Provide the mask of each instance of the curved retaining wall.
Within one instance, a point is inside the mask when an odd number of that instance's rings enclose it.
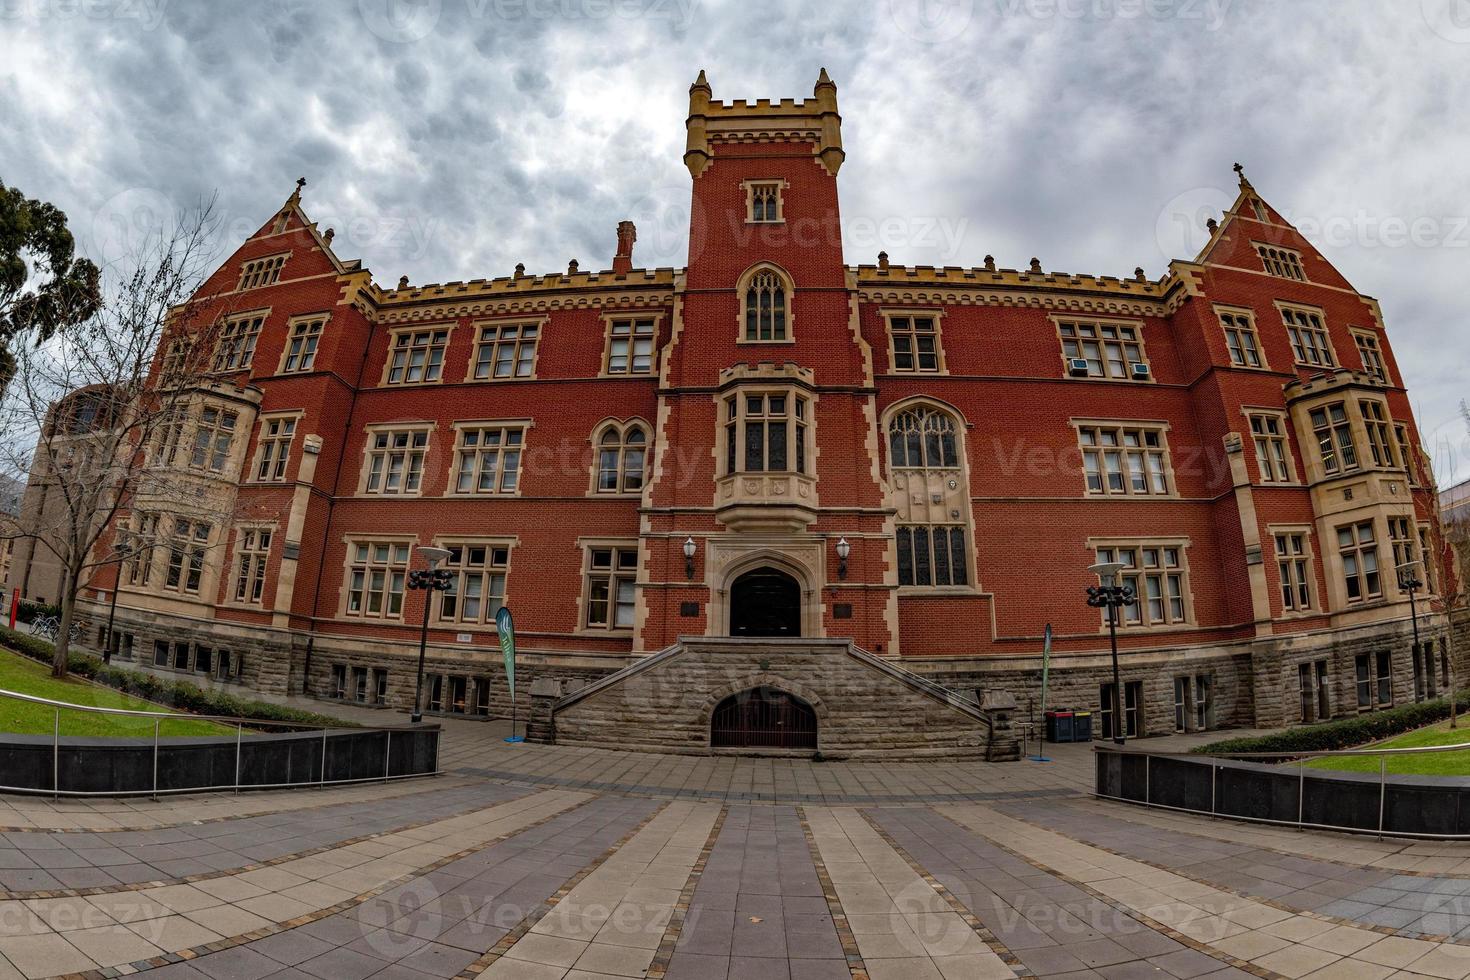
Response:
[[[8,792],[83,793],[118,795],[192,791],[236,787],[237,743],[234,737],[161,738],[158,743],[156,789],[154,779],[154,744],[151,738],[60,737],[56,753],[50,736],[0,735],[0,786]],[[239,787],[248,789],[426,775],[438,771],[439,725],[427,725],[411,730],[328,729],[325,742],[321,731],[247,735],[238,744]],[[59,772],[59,788],[54,782],[53,771]]]
[[[1132,803],[1177,809],[1236,819],[1405,836],[1449,838],[1470,835],[1470,777],[1388,775],[1322,770],[1288,764],[1265,764],[1206,757],[1168,755],[1099,746],[1095,748],[1096,796]]]

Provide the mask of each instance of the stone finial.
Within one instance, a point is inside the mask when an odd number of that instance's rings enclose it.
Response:
[[[889,257],[887,251],[880,251],[878,254],[878,268],[886,271],[889,267]]]
[[[579,268],[579,263],[577,259],[573,259],[568,262],[567,275],[573,275],[577,273]]]
[[[409,288],[409,277],[406,275],[402,275],[399,280],[397,288],[401,290]]]
[[[1239,186],[1243,189],[1250,189],[1252,185],[1244,173],[1244,169],[1241,163],[1237,162],[1233,165],[1233,169],[1238,176]]]
[[[1206,229],[1213,235],[1218,228],[1218,221],[1212,217],[1206,220]]]
[[[1039,258],[1033,257],[1030,261],[1029,272],[1039,274],[1044,272]]]
[[[335,236],[335,229],[330,227],[323,233],[323,238],[326,245],[330,246]]]
[[[984,267],[986,271],[992,272],[996,271],[996,263],[993,255],[987,254],[984,258]]]
[[[1135,268],[1134,275],[1135,280],[1142,282],[1147,281],[1144,268],[1140,266]]]
[[[711,87],[707,79],[705,70],[701,68],[695,81],[691,86],[691,91],[695,89],[702,89],[707,93],[712,93]]]
[[[518,279],[525,277],[525,267],[524,263],[517,263],[514,270],[514,278]]]
[[[831,86],[835,88],[835,84],[831,79],[825,67],[821,67],[815,86],[816,90],[826,86]]]
[[[306,183],[306,177],[300,177],[295,181],[296,186],[288,199],[288,206],[299,205],[302,190]]]

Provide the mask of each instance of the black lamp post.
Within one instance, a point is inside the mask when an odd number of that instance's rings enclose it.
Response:
[[[838,573],[839,579],[845,580],[848,573],[848,560],[851,550],[851,546],[845,537],[840,537],[835,546],[836,553],[839,560]]]
[[[407,584],[409,589],[425,591],[424,608],[418,658],[414,705],[410,721],[415,724],[422,721],[422,688],[425,668],[427,633],[433,591],[447,591],[451,586],[451,574],[448,570],[437,568],[439,564],[451,555],[447,549],[435,547],[420,547],[416,550],[425,560],[428,567],[424,570],[410,572]]]
[[[1124,563],[1112,562],[1090,566],[1089,571],[1099,576],[1100,585],[1087,588],[1087,602],[1090,607],[1107,609],[1112,664],[1113,686],[1113,701],[1112,715],[1113,741],[1122,746],[1126,741],[1123,691],[1121,685],[1116,635],[1117,609],[1135,603],[1136,597],[1133,588],[1127,585],[1116,585],[1118,572],[1127,567]]]
[[[1413,640],[1412,658],[1416,676],[1432,676],[1433,664],[1426,662],[1422,666],[1423,675],[1420,666],[1421,646],[1417,618],[1416,591],[1423,588],[1424,584],[1416,572],[1419,561],[1412,560],[1396,567],[1399,587],[1408,594],[1411,608],[1411,621]],[[1416,687],[1416,700],[1424,693],[1428,685],[1420,682]]]
[[[113,641],[115,614],[119,589],[123,572],[123,565],[134,553],[138,546],[129,542],[119,542],[116,547],[118,569],[111,595],[109,606],[109,612],[106,630],[103,657],[104,664],[110,664],[114,649]]]

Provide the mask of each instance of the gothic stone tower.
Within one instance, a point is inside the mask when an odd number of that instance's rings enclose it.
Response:
[[[810,100],[716,102],[702,71],[690,91],[686,161],[692,180],[689,262],[676,300],[671,341],[664,350],[659,381],[658,466],[645,496],[644,535],[650,564],[639,638],[642,651],[658,651],[681,635],[841,637],[877,654],[896,655],[898,634],[891,519],[880,483],[871,350],[860,334],[841,246],[837,176],[844,157],[834,84],[823,69]]]

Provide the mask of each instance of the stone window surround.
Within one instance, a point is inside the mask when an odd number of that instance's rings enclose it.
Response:
[[[1070,381],[1082,381],[1102,383],[1154,384],[1157,380],[1148,354],[1145,334],[1146,322],[1140,319],[1106,316],[1084,315],[1080,316],[1068,313],[1052,313],[1048,315],[1057,332],[1058,350],[1062,362],[1063,378]],[[1108,374],[1108,358],[1103,356],[1103,374],[1083,377],[1073,376],[1070,372],[1070,358],[1066,352],[1065,344],[1068,339],[1061,333],[1064,325],[1101,327],[1110,326],[1131,328],[1135,332],[1138,349],[1139,362],[1150,367],[1148,379],[1140,381],[1128,376],[1119,378]],[[1095,340],[1100,346],[1110,341],[1101,337],[1099,329],[1099,336]],[[1117,343],[1135,343],[1118,339]],[[1076,339],[1079,344],[1084,340],[1080,336]]]
[[[1308,486],[1343,479],[1361,479],[1363,475],[1376,472],[1389,473],[1405,473],[1401,466],[1384,467],[1373,464],[1368,434],[1366,417],[1361,404],[1365,399],[1383,404],[1390,435],[1396,438],[1395,421],[1380,390],[1356,383],[1330,384],[1308,397],[1292,402],[1290,410],[1299,441],[1312,449],[1303,454]],[[1358,465],[1351,468],[1340,468],[1335,472],[1327,472],[1317,445],[1310,414],[1315,410],[1328,408],[1339,401],[1344,404]],[[1404,456],[1403,446],[1396,446],[1400,456]]]
[[[945,353],[942,322],[948,311],[940,307],[881,307],[878,311],[883,320],[887,340],[889,373],[905,376],[921,375],[928,376],[945,376],[949,374]],[[896,354],[893,319],[906,318],[927,318],[933,321],[937,367],[932,370],[923,369],[918,366],[918,350],[914,349],[915,366],[911,369],[896,368]],[[911,328],[908,333],[913,336]]]
[[[510,418],[506,419],[488,419],[458,420],[451,423],[450,427],[453,434],[444,496],[457,498],[506,499],[521,497],[525,482],[525,464],[529,449],[530,435],[536,425],[531,418]],[[520,429],[521,435],[515,489],[508,491],[482,491],[475,489],[461,492],[457,490],[460,456],[463,450],[462,440],[465,429]],[[476,447],[476,453],[484,447]],[[497,462],[497,472],[501,471]]]
[[[473,331],[473,337],[463,381],[468,384],[480,384],[534,381],[538,379],[540,345],[545,336],[550,317],[545,314],[510,315],[472,320],[470,325]],[[502,342],[497,339],[484,340],[481,335],[486,328],[498,329],[505,326],[536,327],[536,335],[532,344],[531,373],[523,376],[514,375],[514,366],[516,359],[512,358],[512,376],[496,378],[494,374],[494,356],[489,363],[490,376],[481,379],[475,376],[480,349],[488,343],[494,349]],[[525,341],[518,336],[514,341],[504,341],[518,346]]]
[[[655,309],[643,310],[635,309],[604,311],[600,315],[604,323],[604,345],[598,378],[645,378],[656,377],[659,372],[660,347],[658,343],[663,324],[664,311]],[[643,320],[652,321],[653,330],[649,369],[645,371],[634,370],[632,362],[633,354],[632,342],[633,336],[629,336],[629,365],[626,371],[610,371],[610,362],[614,324],[618,322],[635,322]]]
[[[1302,303],[1277,300],[1272,302],[1281,318],[1283,330],[1287,336],[1288,345],[1293,347],[1293,367],[1320,370],[1330,370],[1340,367],[1342,363],[1335,346],[1325,310],[1320,307]],[[1292,328],[1303,329],[1288,318],[1288,312],[1303,313],[1313,316],[1321,327],[1331,364],[1315,364],[1309,360],[1304,361],[1296,359],[1295,348],[1291,343],[1290,336]]]
[[[746,572],[769,566],[793,577],[801,590],[801,637],[826,637],[822,596],[823,583],[828,581],[827,560],[833,544],[828,536],[781,536],[777,539],[756,535],[726,532],[695,536],[703,559],[703,583],[709,590],[705,636],[726,637],[731,635],[730,593],[734,581]],[[675,535],[677,545],[683,537]]]
[[[428,456],[433,447],[433,440],[438,424],[431,420],[421,420],[365,425],[359,477],[355,492],[355,496],[373,498],[412,498],[425,496]],[[428,438],[422,450],[424,457],[418,487],[412,491],[402,490],[387,492],[381,489],[369,492],[367,486],[371,471],[372,456],[376,453],[388,454],[394,451],[391,446],[384,450],[375,449],[373,444],[377,435],[403,433],[427,432]],[[411,446],[402,450],[407,453],[416,451]],[[409,469],[405,466],[405,477]]]
[[[255,309],[230,313],[221,318],[215,333],[214,349],[210,357],[209,374],[232,374],[250,370],[261,334],[265,332],[266,326],[270,321],[273,307]],[[221,366],[228,330],[237,323],[252,321],[258,318],[261,325],[251,332],[249,356],[233,367]]]
[[[575,635],[602,637],[622,637],[635,636],[642,621],[643,600],[640,594],[644,560],[639,538],[591,537],[578,537],[576,544],[581,553],[579,574],[580,582],[577,604]],[[591,567],[593,549],[632,550],[638,554],[637,565],[633,572],[634,582],[634,625],[630,627],[615,626],[616,588],[609,590],[608,624],[604,626],[588,623],[591,595],[591,584],[594,573]],[[608,574],[615,577],[619,575],[615,558],[613,567]]]
[[[1268,275],[1297,282],[1310,282],[1305,270],[1305,265],[1302,259],[1302,253],[1298,250],[1277,244],[1252,240],[1251,244],[1262,263],[1263,268]],[[1272,271],[1271,265],[1273,261],[1281,264],[1283,268],[1293,268],[1301,273],[1299,277],[1295,275],[1285,274]],[[1283,258],[1269,255],[1271,251],[1282,253]]]
[[[1177,499],[1179,494],[1172,467],[1172,457],[1167,436],[1173,426],[1167,421],[1158,420],[1071,418],[1068,423],[1075,431],[1075,437],[1084,460],[1086,452],[1091,448],[1103,449],[1101,442],[1095,447],[1084,446],[1081,441],[1082,430],[1091,428],[1116,430],[1120,433],[1130,429],[1157,432],[1163,459],[1163,471],[1167,489],[1162,493],[1134,491],[1129,484],[1130,470],[1125,462],[1124,471],[1125,489],[1120,491],[1106,490],[1106,471],[1102,469],[1104,489],[1100,491],[1090,490],[1086,484],[1085,462],[1083,477],[1083,491],[1086,498],[1114,501],[1129,500],[1143,501],[1165,499]],[[1117,448],[1125,456],[1132,448],[1147,454],[1153,447],[1142,446],[1132,447],[1125,446],[1120,442]]]
[[[790,187],[789,181],[780,177],[766,177],[764,178],[749,178],[741,181],[740,185],[742,190],[745,204],[745,224],[784,224],[784,191]],[[774,186],[777,216],[774,220],[764,219],[757,221],[754,217],[754,197],[756,188]]]
[[[972,426],[957,407],[938,399],[925,396],[912,396],[889,405],[881,414],[878,432],[886,480],[892,485],[895,470],[889,447],[889,426],[901,412],[920,407],[949,414],[955,423],[956,453],[959,464],[960,495],[966,505],[959,524],[965,527],[967,550],[967,577],[970,584],[962,586],[914,586],[900,585],[897,590],[900,596],[916,595],[929,597],[951,595],[973,596],[983,594],[979,578],[979,559],[977,554],[974,509],[971,505],[967,435]],[[893,539],[893,559],[890,563],[894,582],[897,583],[897,542]]]
[[[798,378],[764,380],[753,377],[722,389],[716,395],[716,437],[717,481],[744,476],[789,475],[816,479],[816,414],[818,395]],[[804,470],[796,470],[796,436],[793,430],[788,437],[787,450],[788,466],[780,470],[765,469],[758,471],[744,469],[745,453],[744,423],[746,418],[747,396],[785,396],[788,406],[785,416],[791,429],[795,429],[798,421],[795,406],[798,399],[805,402],[804,416],[799,421],[805,427]],[[724,473],[729,456],[730,420],[728,405],[731,399],[735,400],[734,426],[736,434],[735,456],[736,470]]]
[[[341,539],[345,544],[340,583],[340,595],[335,618],[340,621],[355,623],[372,622],[391,624],[405,622],[408,593],[406,586],[407,571],[414,566],[414,555],[418,545],[418,537],[411,535],[382,535],[356,533],[344,535]],[[355,562],[354,549],[357,544],[377,545],[384,544],[391,546],[406,545],[409,549],[408,561],[401,566],[396,566],[390,558],[384,569],[401,568],[405,576],[404,598],[398,614],[394,616],[386,613],[370,614],[365,611],[354,613],[348,613],[349,595],[351,588],[351,573]]]
[[[378,383],[378,387],[401,388],[443,384],[447,364],[441,362],[439,376],[432,380],[409,381],[405,380],[390,382],[389,378],[393,363],[394,350],[400,336],[405,334],[445,332],[444,349],[446,362],[448,352],[452,345],[458,321],[436,323],[414,323],[392,328],[387,331],[387,345],[384,363]],[[428,349],[432,350],[435,345],[431,342]],[[405,375],[408,368],[405,364]]]
[[[518,536],[492,536],[443,534],[434,536],[432,543],[436,548],[471,547],[502,548],[507,551],[507,562],[501,569],[487,564],[485,572],[503,574],[505,583],[501,599],[503,605],[510,606],[510,575],[516,549],[521,542]],[[493,616],[486,617],[478,624],[460,619],[447,620],[442,617],[442,598],[435,605],[431,615],[431,625],[437,625],[443,629],[470,632],[496,629]],[[454,571],[461,570],[446,563],[439,566]]]
[[[248,260],[242,263],[235,291],[240,292],[272,285],[278,283],[285,264],[294,253],[289,250],[284,252],[274,253]],[[266,281],[253,282],[249,285],[245,285],[247,278],[264,274]]]
[[[1283,584],[1280,579],[1279,563],[1284,559],[1298,557],[1306,561],[1308,578],[1307,583],[1311,605],[1306,609],[1289,610],[1284,608],[1274,618],[1278,620],[1287,620],[1322,616],[1325,612],[1322,601],[1322,591],[1317,576],[1318,562],[1314,543],[1315,527],[1310,524],[1267,524],[1266,535],[1270,539],[1272,554],[1272,567],[1277,575],[1275,598],[1281,599]],[[1275,537],[1279,535],[1302,535],[1304,552],[1301,556],[1284,556],[1276,551]]]
[[[1292,437],[1293,431],[1290,414],[1287,410],[1278,407],[1243,405],[1240,411],[1247,421],[1242,437],[1248,444],[1252,458],[1256,460],[1258,482],[1254,486],[1280,487],[1285,486],[1302,486],[1297,468]],[[1269,416],[1277,419],[1281,439],[1284,446],[1288,475],[1286,480],[1265,480],[1257,448],[1255,444],[1256,434],[1251,424],[1252,418],[1258,416]]]
[[[1139,614],[1145,621],[1139,624],[1126,624],[1126,610],[1119,609],[1117,627],[1120,632],[1136,633],[1149,632],[1175,632],[1200,628],[1195,612],[1195,598],[1193,593],[1188,551],[1193,546],[1190,537],[1142,537],[1110,536],[1086,538],[1086,547],[1093,556],[1101,548],[1126,548],[1140,550],[1147,548],[1176,548],[1180,554],[1181,595],[1184,606],[1184,619],[1178,622],[1150,624],[1142,607],[1147,601],[1147,595],[1140,595],[1137,600],[1140,605]],[[1105,636],[1108,632],[1107,611],[1103,610],[1100,616],[1099,634]],[[1148,571],[1144,569],[1125,570],[1124,575],[1137,574],[1141,579]],[[1163,601],[1168,602],[1167,592]]]
[[[1349,326],[1348,330],[1354,341],[1355,348],[1358,352],[1363,363],[1363,372],[1377,378],[1385,385],[1390,384],[1388,364],[1383,352],[1382,341],[1377,332],[1367,327]],[[1377,365],[1369,364],[1369,355],[1364,351],[1365,346],[1377,357]]]
[[[276,375],[292,375],[308,373],[316,370],[315,362],[320,353],[320,341],[325,335],[332,316],[331,311],[294,315],[288,318],[279,362]],[[321,328],[316,334],[318,343],[312,354],[312,365],[305,368],[298,366],[288,370],[285,364],[290,354],[293,337],[296,327],[317,321],[321,321]]]
[[[1229,357],[1228,330],[1233,329],[1243,329],[1228,327],[1223,318],[1227,315],[1246,319],[1245,330],[1253,337],[1255,350],[1261,362],[1259,365],[1241,364],[1234,361],[1233,356],[1229,361],[1229,366],[1233,369],[1255,371],[1271,371],[1269,358],[1261,337],[1254,310],[1246,307],[1215,303],[1213,309],[1222,331],[1222,336],[1227,337],[1227,357]]]
[[[264,568],[263,575],[268,576],[271,557],[279,537],[279,523],[274,521],[266,522],[247,521],[236,525],[233,529],[233,537],[230,559],[227,564],[227,585],[223,604],[238,608],[258,610],[270,608],[272,596],[269,589],[263,586],[261,600],[255,601],[250,598],[236,599],[240,571],[239,564],[241,542],[245,531],[268,531],[270,535],[270,546],[262,553],[258,548],[250,553],[259,556]]]
[[[289,457],[296,444],[296,438],[301,429],[301,424],[305,413],[303,409],[260,414],[257,421],[256,448],[242,483],[278,485],[289,484],[285,474],[279,479],[259,477],[259,471],[266,443],[273,440],[265,434],[271,421],[295,421],[296,425],[289,439],[285,441],[284,451],[288,457],[287,472],[289,472]],[[278,437],[274,440],[279,444],[282,440]]]
[[[641,499],[644,489],[648,487],[653,468],[654,446],[653,426],[641,417],[635,416],[625,419],[607,418],[594,427],[589,443],[591,451],[590,482],[587,496],[608,499]],[[639,428],[644,432],[642,482],[638,489],[629,490],[622,487],[628,430]],[[619,490],[600,490],[602,440],[609,431],[616,431],[619,435]]]
[[[768,346],[773,345],[789,345],[795,343],[795,289],[793,277],[782,266],[770,261],[760,261],[746,269],[737,280],[735,288],[738,306],[736,329],[736,344],[743,345]],[[746,339],[747,311],[746,297],[749,285],[756,276],[765,271],[772,272],[781,281],[785,298],[784,323],[784,336],[778,339]]]

